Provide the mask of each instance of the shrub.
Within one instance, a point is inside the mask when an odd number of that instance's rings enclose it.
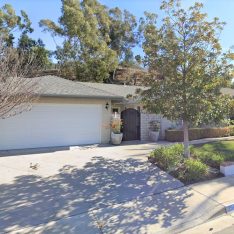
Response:
[[[229,126],[230,136],[234,136],[234,125],[230,125],[232,126]]]
[[[208,166],[201,162],[201,161],[194,159],[186,159],[184,163],[184,171],[180,173],[180,176],[183,181],[188,182],[195,182],[200,180],[204,178],[208,173]]]
[[[230,152],[225,152],[225,155],[222,157],[224,157],[224,161],[234,161],[234,154]]]
[[[157,148],[152,152],[151,152],[149,160],[152,162],[154,162],[161,168],[165,170],[172,170],[180,164],[183,159],[183,155],[184,149],[182,144],[175,144],[171,146],[165,146]]]
[[[206,138],[225,137],[230,135],[230,127],[225,127],[221,128],[193,128],[189,129],[189,139],[191,140],[195,140],[205,138]],[[183,140],[183,130],[180,130],[174,129],[172,130],[166,130],[165,135],[166,140],[172,142],[182,142]]]
[[[170,129],[169,131],[169,129],[165,131],[165,138],[167,141],[174,142],[182,142],[183,140],[183,132],[182,130]]]
[[[202,152],[196,151],[193,153],[193,157],[200,160],[202,162],[210,166],[211,167],[217,168],[217,170],[220,166],[220,165],[224,160],[224,156],[220,154],[211,152]]]
[[[204,138],[209,138],[224,137],[230,136],[230,129],[228,127],[225,127],[221,128],[206,128],[203,130],[203,134]]]

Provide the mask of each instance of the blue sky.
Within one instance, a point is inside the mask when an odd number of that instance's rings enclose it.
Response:
[[[38,22],[42,19],[49,18],[56,22],[60,14],[61,4],[61,0],[0,0],[0,6],[1,6],[7,3],[13,6],[17,13],[19,13],[21,9],[26,11],[30,18],[35,32],[31,35],[34,39],[41,38],[49,50],[54,50],[56,47],[56,43],[59,44],[59,40],[57,39],[54,41],[49,33],[42,32],[42,29],[38,26]],[[234,0],[197,0],[204,3],[204,11],[207,12],[210,19],[217,16],[223,21],[227,23],[221,35],[220,39],[224,50],[228,49],[234,45]],[[163,17],[162,12],[158,11],[162,0],[100,0],[101,3],[106,5],[110,7],[118,7],[122,9],[127,9],[139,18],[143,15],[144,11],[154,12],[159,15],[159,18]],[[187,7],[195,2],[195,0],[183,0],[183,6]]]

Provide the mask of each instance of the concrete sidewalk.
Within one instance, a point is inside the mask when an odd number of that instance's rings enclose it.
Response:
[[[230,215],[224,215],[220,217],[212,220],[203,224],[187,230],[181,233],[182,234],[233,234],[234,232],[234,216]]]
[[[191,185],[190,188],[196,191],[205,196],[210,200],[212,200],[216,202],[225,207],[229,206],[230,204],[234,204],[234,176],[227,176],[229,177],[224,177],[217,179]]]
[[[100,233],[108,234],[115,233],[140,233],[144,234],[176,233],[180,233],[187,229],[203,223],[208,220],[225,214],[225,205],[232,203],[234,198],[234,177],[225,177],[214,180],[183,187],[169,191],[154,194],[149,196],[143,197],[126,202],[98,209],[93,210],[83,214],[52,222],[33,228],[27,228],[14,233],[93,233],[91,234]]]
[[[234,177],[216,179],[216,180],[204,182],[158,194],[115,206],[93,212],[97,219],[101,224],[103,233],[154,233],[178,233],[189,228],[202,223],[210,219],[221,215],[225,213],[225,206],[234,203],[234,181]]]

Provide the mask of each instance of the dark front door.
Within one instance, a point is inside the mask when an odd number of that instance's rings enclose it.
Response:
[[[123,129],[122,127],[123,133],[123,140],[126,141],[136,140],[140,140],[140,113],[138,110],[132,109],[127,109],[121,112],[121,118],[123,122]]]

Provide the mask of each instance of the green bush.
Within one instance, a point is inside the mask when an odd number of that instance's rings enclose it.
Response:
[[[230,136],[234,136],[234,125],[230,125],[232,126],[229,126]]]
[[[184,163],[184,171],[180,173],[180,176],[183,181],[188,182],[195,182],[200,180],[204,178],[208,173],[208,166],[201,162],[201,161],[194,159],[186,159]]]
[[[225,161],[234,161],[234,154],[230,152],[225,152],[224,156],[223,154],[224,160]]]
[[[168,170],[172,170],[180,164],[183,159],[183,155],[184,149],[182,144],[175,144],[171,146],[165,146],[157,148],[152,152],[151,152],[149,160],[152,162],[156,163],[161,169]]]
[[[225,127],[221,128],[193,128],[189,129],[189,139],[191,140],[195,140],[205,138],[206,138],[225,137],[230,135],[230,131],[231,131],[230,127]],[[172,142],[182,142],[183,140],[183,130],[173,129],[171,130],[166,130],[165,135],[166,140]]]
[[[217,168],[217,170],[220,166],[220,165],[224,160],[224,156],[220,154],[211,152],[202,152],[196,151],[193,153],[193,157],[210,166],[211,167]]]

